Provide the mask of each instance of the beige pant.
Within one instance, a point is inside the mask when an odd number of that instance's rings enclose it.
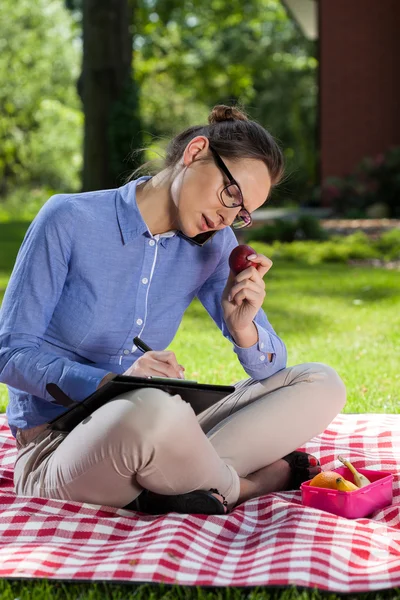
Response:
[[[196,417],[190,405],[178,395],[173,396],[154,388],[145,388],[122,394],[97,410],[69,433],[43,431],[43,426],[29,430],[17,430],[18,454],[13,478],[17,495],[65,499],[124,508],[145,488],[161,494],[178,494],[200,489],[217,488],[227,499],[229,509],[236,504],[239,494],[239,479],[283,457],[326,429],[345,404],[346,396],[345,386],[335,370],[321,363],[307,363],[285,369],[260,382],[249,378],[237,383],[235,392]]]

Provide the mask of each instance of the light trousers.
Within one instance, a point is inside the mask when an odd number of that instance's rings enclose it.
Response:
[[[258,381],[248,378],[237,383],[235,392],[196,416],[189,403],[156,388],[144,388],[121,394],[97,410],[68,433],[43,430],[44,426],[16,432],[18,452],[14,472],[15,491],[19,495],[64,499],[123,508],[134,500],[144,488],[162,494],[180,494],[196,490],[216,489],[227,498],[229,510],[237,503],[240,489],[239,477],[244,477],[276,461],[324,431],[342,409],[346,400],[345,385],[335,370],[321,363],[306,363],[287,368],[264,380]]]

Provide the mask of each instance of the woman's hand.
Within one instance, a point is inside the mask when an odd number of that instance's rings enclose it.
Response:
[[[272,266],[272,260],[261,254],[247,256],[251,262],[258,263],[257,267],[249,267],[235,275],[231,269],[221,300],[225,322],[231,334],[247,329],[252,323],[255,316],[262,305],[266,294],[263,278]]]
[[[148,351],[138,358],[122,375],[126,375],[136,377],[144,377],[151,376],[158,377],[179,378],[184,379],[184,372],[185,368],[177,362],[174,352],[170,351]]]

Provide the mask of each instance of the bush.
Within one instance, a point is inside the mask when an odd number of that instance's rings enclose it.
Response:
[[[296,240],[324,240],[328,239],[329,235],[321,226],[319,220],[312,216],[304,215],[295,220],[285,220],[279,219],[275,220],[273,224],[265,225],[251,230],[245,233],[245,239],[260,241],[266,243],[270,243],[274,241],[288,242],[292,242]]]
[[[330,262],[346,263],[352,259],[370,259],[393,260],[400,259],[400,230],[393,230],[382,235],[379,240],[372,243],[364,232],[358,232],[346,237],[336,236],[325,242],[311,241],[296,241],[289,243],[275,241],[271,244],[261,243],[257,240],[249,240],[249,244],[257,251],[264,254],[273,260],[279,259],[304,263],[311,265]]]
[[[33,188],[22,185],[12,189],[0,203],[0,223],[5,222],[18,220],[25,221],[31,221],[36,215],[45,202],[53,195],[61,191],[48,187],[37,187]]]
[[[382,153],[376,156],[363,159],[354,172],[343,178],[335,177],[327,178],[324,182],[322,188],[316,188],[313,200],[332,206],[336,215],[352,218],[365,217],[368,208],[373,206],[381,209],[386,209],[390,218],[400,218],[400,147],[393,147],[384,154]]]
[[[382,234],[382,235],[375,243],[376,247],[380,252],[385,260],[393,260],[400,259],[400,229],[393,229]]]

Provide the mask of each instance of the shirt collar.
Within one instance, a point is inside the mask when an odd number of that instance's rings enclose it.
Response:
[[[138,184],[152,178],[149,176],[142,176],[136,180],[129,182],[125,185],[118,188],[118,192],[116,198],[116,207],[117,217],[124,245],[130,242],[140,235],[146,234],[151,237],[154,237],[149,230],[138,208],[136,200],[136,189]],[[202,246],[212,238],[218,231],[212,231],[199,234],[193,238],[189,238],[179,231],[172,230],[159,235],[161,245],[165,248],[166,238],[178,235],[195,245]]]
[[[143,176],[120,187],[117,194],[116,201],[116,207],[117,217],[124,245],[128,243],[137,237],[146,233],[151,237],[161,238],[161,243],[164,247],[166,238],[174,236],[178,233],[175,229],[156,236],[153,236],[149,230],[147,225],[144,220],[137,205],[136,198],[136,189],[138,184],[152,178],[149,176]]]

